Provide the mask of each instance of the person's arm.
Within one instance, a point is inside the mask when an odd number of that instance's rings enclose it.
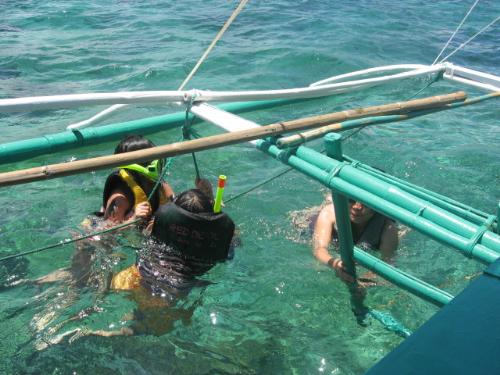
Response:
[[[148,219],[151,215],[152,214],[152,210],[151,206],[149,202],[140,202],[135,208],[133,214],[128,220],[144,219]]]
[[[335,214],[333,209],[333,205],[329,204],[322,208],[317,218],[314,229],[313,240],[313,253],[316,258],[317,259],[324,264],[327,264],[331,257],[328,251],[329,246],[332,239],[333,232],[332,234],[333,227],[335,223]]]
[[[332,257],[328,251],[328,248],[332,239],[334,225],[336,221],[333,204],[328,204],[321,210],[316,222],[313,237],[313,252],[315,257],[322,263],[327,265],[335,271],[338,277],[345,281],[350,283],[354,282],[354,278],[344,270],[342,260],[338,257]]]
[[[174,192],[171,186],[166,182],[162,182],[162,186],[164,194],[164,195],[168,200],[173,201],[173,199],[175,196]]]
[[[391,263],[394,257],[399,242],[398,239],[398,230],[397,225],[394,221],[387,220],[382,233],[381,238],[379,249],[383,260],[389,263]]]

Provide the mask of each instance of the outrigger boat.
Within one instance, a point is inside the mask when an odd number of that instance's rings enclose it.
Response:
[[[345,130],[412,119],[500,98],[500,77],[446,63],[433,65],[394,65],[368,69],[324,79],[306,87],[279,90],[226,92],[199,90],[128,92],[46,96],[0,100],[0,112],[25,112],[105,104],[113,106],[90,119],[71,125],[63,132],[0,145],[0,164],[12,163],[46,154],[119,139],[126,134],[147,134],[204,120],[226,130],[222,134],[160,146],[151,149],[0,173],[0,187],[25,183],[205,150],[248,141],[266,154],[319,182],[333,192],[341,242],[341,255],[344,263],[354,275],[356,262],[402,288],[443,309],[410,336],[397,348],[367,373],[373,374],[404,373],[494,373],[499,371],[500,305],[497,300],[500,289],[500,207],[496,215],[486,213],[383,172],[345,156],[342,151],[342,138],[338,133]],[[353,244],[348,221],[347,198],[360,201],[380,212],[486,265],[485,272],[456,297],[366,253]],[[469,98],[464,91],[395,103],[351,109],[262,126],[237,114],[266,108],[378,86],[409,78],[430,76],[435,80],[445,80],[485,91],[485,95]],[[95,126],[101,121],[123,106],[136,104],[161,105],[167,102],[174,103],[184,109],[177,113],[116,124]],[[304,142],[324,136],[326,155],[304,146]]]

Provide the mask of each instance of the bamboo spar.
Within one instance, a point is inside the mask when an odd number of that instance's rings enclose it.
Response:
[[[272,124],[252,129],[237,131],[227,134],[223,134],[192,140],[131,152],[50,165],[3,173],[0,174],[0,187],[13,185],[54,178],[103,169],[115,167],[132,163],[142,162],[225,146],[242,142],[278,135],[283,133],[314,128],[337,122],[369,116],[407,113],[412,111],[435,108],[444,107],[448,104],[466,99],[466,92],[459,91],[454,93],[409,101],[348,110]]]

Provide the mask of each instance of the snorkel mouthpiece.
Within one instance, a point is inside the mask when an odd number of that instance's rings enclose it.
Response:
[[[131,164],[119,167],[121,169],[125,169],[135,171],[143,175],[151,180],[156,181],[159,179],[161,171],[161,160],[153,160],[149,165],[145,167],[139,164]]]

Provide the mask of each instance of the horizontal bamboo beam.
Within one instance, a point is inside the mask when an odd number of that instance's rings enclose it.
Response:
[[[345,121],[327,125],[319,128],[278,139],[276,145],[281,148],[297,146],[308,141],[320,138],[326,134],[334,131],[334,133],[366,126],[383,124],[396,122],[406,120],[412,117],[408,114],[404,114],[402,115],[392,115],[372,117]]]
[[[485,95],[438,107],[422,109],[407,112],[403,114],[380,116],[365,117],[360,119],[354,119],[327,125],[323,127],[281,138],[277,140],[276,145],[281,148],[297,146],[311,140],[319,138],[331,132],[339,132],[367,126],[385,124],[403,121],[446,109],[453,109],[459,107],[478,103],[482,101],[500,97],[500,92],[496,92]]]
[[[349,110],[272,124],[266,126],[217,135],[199,139],[187,141],[126,153],[56,164],[16,171],[0,173],[0,187],[13,185],[54,178],[97,170],[110,168],[133,163],[142,162],[215,148],[219,147],[277,135],[288,132],[313,128],[334,122],[340,122],[349,119],[360,118],[365,116],[382,115],[407,112],[417,110],[434,108],[466,99],[466,95],[463,91],[450,94],[437,96],[409,101]]]

